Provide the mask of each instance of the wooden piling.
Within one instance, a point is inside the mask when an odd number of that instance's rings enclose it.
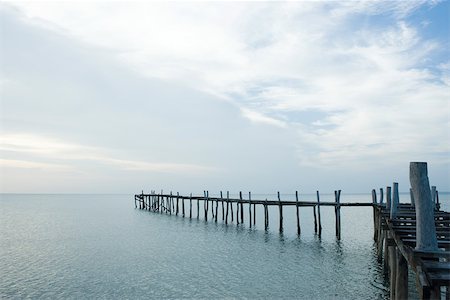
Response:
[[[388,248],[389,256],[390,278],[390,299],[394,300],[395,299],[396,291],[396,286],[397,266],[397,258],[396,247],[393,245],[389,245]],[[390,234],[389,236],[391,240],[393,238]]]
[[[383,197],[384,199],[383,194],[383,188],[378,189],[380,190],[380,203],[379,201],[380,205],[383,205],[384,204],[383,201],[384,200]]]
[[[230,204],[230,208],[231,222],[235,221],[234,220],[233,204],[231,201]],[[227,198],[228,196],[228,190],[227,192]]]
[[[336,231],[336,236],[339,241],[341,238],[341,221],[340,208],[341,210],[340,202],[340,198],[341,190],[337,190],[339,191],[335,191],[335,201],[336,205],[335,207]]]
[[[264,204],[264,214],[265,226],[265,230],[269,229],[268,228],[268,212],[267,203],[267,199],[266,197]]]
[[[412,188],[410,188],[410,201],[412,206],[415,207],[415,202]]]
[[[296,198],[296,211],[297,227],[297,234],[300,235],[301,233],[300,223],[299,212],[299,206],[298,191],[295,192]]]
[[[314,224],[314,230],[316,234],[317,232],[317,222],[316,209],[316,205],[314,205],[313,208]]]
[[[277,194],[279,203],[279,231],[282,232],[283,230],[283,208],[281,202],[280,196],[280,192],[278,190]]]
[[[197,198],[197,219],[199,219],[200,209],[199,198]]]
[[[190,203],[190,207],[189,218],[192,219],[192,193],[190,193],[190,197],[189,201]]]
[[[416,250],[429,251],[433,251],[438,249],[434,217],[434,210],[431,195],[427,169],[427,163],[423,162],[410,162],[410,181],[416,205]]]
[[[372,203],[374,204],[373,208],[373,212],[374,232],[374,240],[377,241],[378,230],[377,226],[378,220],[378,210],[376,206],[375,206],[377,203],[376,189],[372,189]]]
[[[225,224],[228,224],[228,219],[229,203],[229,192],[227,191],[226,207],[226,213],[225,220]]]
[[[176,204],[176,215],[178,215],[179,211],[179,194],[177,191]]]
[[[215,217],[214,215],[215,219],[215,222],[217,222],[218,218],[218,202],[219,202],[218,198],[216,198],[216,202]]]
[[[388,210],[389,212],[391,205],[391,188],[392,187],[388,186],[386,188],[386,207]]]
[[[399,201],[398,183],[394,182],[393,185],[393,196],[391,200],[390,214],[390,218],[393,219],[395,219],[396,218],[398,209]]]
[[[249,209],[249,227],[252,228],[252,219],[251,204],[251,192],[249,192],[249,201],[248,205]]]
[[[321,220],[320,203],[319,191],[316,191],[317,199],[317,204],[318,220],[318,231],[320,237],[321,235],[322,229]]]
[[[436,210],[436,186],[431,186],[431,197],[433,205],[434,210]]]
[[[253,225],[256,225],[256,205],[254,202],[253,207]]]
[[[406,260],[402,254],[398,249],[396,252],[397,257],[396,264],[397,262],[396,270],[396,274],[395,295],[395,299],[401,300],[406,299],[408,299],[408,264]]]
[[[224,203],[222,191],[220,191],[220,195],[222,207],[222,221],[224,221],[225,217],[224,212],[225,214],[224,207]]]
[[[242,192],[240,192],[240,201],[241,199],[240,206],[240,212],[241,222],[243,225],[244,221],[244,212],[243,207],[242,196]]]
[[[204,191],[204,217],[206,222],[208,219],[208,211],[209,207],[208,196],[208,191]]]

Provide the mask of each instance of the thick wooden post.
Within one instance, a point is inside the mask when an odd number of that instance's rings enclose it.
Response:
[[[410,162],[410,181],[416,205],[416,249],[423,251],[433,251],[438,249],[434,217],[434,211],[427,171],[427,162]]]
[[[251,192],[249,192],[249,204],[248,202],[249,208],[249,227],[252,228],[252,219],[251,204]]]
[[[391,204],[391,188],[392,187],[388,186],[386,188],[386,206],[387,210],[389,210],[390,212]]]
[[[297,190],[295,194],[296,196],[296,211],[297,227],[297,234],[300,235],[301,233],[300,223],[299,212],[299,203],[298,196],[298,192]]]
[[[279,231],[282,232],[283,230],[283,208],[281,204],[280,194],[279,190],[277,193],[279,204]]]
[[[397,256],[396,277],[396,281],[395,296],[397,300],[409,299],[408,298],[408,264],[406,260],[403,256],[401,252],[397,249]]]
[[[397,251],[395,246],[388,246],[389,256],[390,276],[390,299],[392,300],[396,299],[396,287],[397,267]],[[390,238],[392,239],[392,237],[390,234]]]
[[[433,206],[434,209],[436,209],[436,186],[431,186],[431,194]]]
[[[377,226],[378,220],[378,216],[377,211],[378,211],[376,206],[377,204],[377,199],[376,190],[374,189],[372,189],[372,194],[373,212],[374,230],[374,239],[376,242],[377,238],[378,230]]]
[[[320,202],[319,191],[316,191],[317,199],[317,203],[318,219],[318,230],[319,236],[321,236],[322,228],[321,223],[321,219]]]
[[[383,199],[384,201],[383,197],[384,199],[383,194],[383,188],[380,188],[380,204],[383,205]]]
[[[393,196],[391,201],[390,214],[390,219],[395,219],[397,215],[397,213],[399,202],[399,196],[398,187],[398,183],[394,182],[393,185]]]
[[[340,203],[340,198],[341,190],[337,190],[339,191],[335,191],[335,200],[336,204],[335,208],[336,220],[336,236],[339,241],[341,238],[341,223],[340,208],[341,210]]]

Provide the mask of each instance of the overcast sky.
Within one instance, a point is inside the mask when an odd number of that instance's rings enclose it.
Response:
[[[399,182],[401,192],[409,189],[409,161],[427,161],[431,183],[443,191],[450,191],[450,2],[429,1],[351,2],[158,2],[72,2],[15,1],[0,3],[0,118],[0,192],[133,193],[152,189],[199,193],[205,189],[261,192],[330,192],[339,188],[346,192],[365,192]]]

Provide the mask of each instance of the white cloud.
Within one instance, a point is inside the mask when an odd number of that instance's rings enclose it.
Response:
[[[25,20],[34,26],[43,26],[108,51],[131,69],[150,78],[158,78],[213,94],[212,100],[225,99],[238,107],[236,111],[253,123],[273,126],[276,130],[285,130],[288,141],[295,140],[296,164],[303,166],[349,166],[363,168],[379,163],[394,164],[418,158],[439,163],[448,163],[449,143],[449,64],[430,60],[435,50],[443,48],[441,41],[422,37],[422,23],[410,23],[407,17],[419,9],[431,7],[438,2],[420,1],[359,1],[262,3],[172,2],[27,2],[14,2],[25,14]],[[126,169],[141,169],[150,170],[169,169],[207,171],[203,165],[137,161],[104,153],[92,155],[99,149],[77,148],[65,149],[63,145],[52,143],[49,148],[33,148],[35,152],[62,151],[73,158],[80,154],[100,161]],[[310,122],[288,117],[290,112],[321,111],[321,118]],[[212,143],[211,149],[219,149],[221,145]],[[171,131],[165,127],[161,132]]]

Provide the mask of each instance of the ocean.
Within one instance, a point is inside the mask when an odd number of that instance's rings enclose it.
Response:
[[[321,207],[323,232],[320,239],[314,232],[312,207],[300,208],[302,234],[296,235],[295,207],[284,207],[284,232],[278,233],[278,207],[270,208],[270,229],[265,232],[262,207],[258,207],[256,227],[249,229],[247,211],[245,207],[244,224],[224,224],[220,214],[217,224],[209,218],[205,223],[202,214],[198,220],[194,205],[193,219],[135,209],[133,195],[0,194],[0,298],[128,299],[143,298],[171,299],[176,298],[210,299],[223,298],[278,299],[286,298],[309,299],[389,299],[388,279],[383,275],[382,266],[377,262],[373,234],[373,216],[371,207],[345,207],[341,208],[342,236],[340,241],[335,239],[334,207]],[[371,202],[371,194],[343,194],[340,202]],[[450,194],[440,194],[441,201],[448,212]],[[412,274],[410,280],[410,298],[417,298]],[[274,199],[277,195],[253,195],[253,199]],[[315,195],[300,195],[300,200],[314,200]],[[321,201],[333,201],[333,194],[321,196]],[[401,202],[407,202],[409,195],[401,194]],[[282,199],[293,199],[293,195],[282,195]]]

